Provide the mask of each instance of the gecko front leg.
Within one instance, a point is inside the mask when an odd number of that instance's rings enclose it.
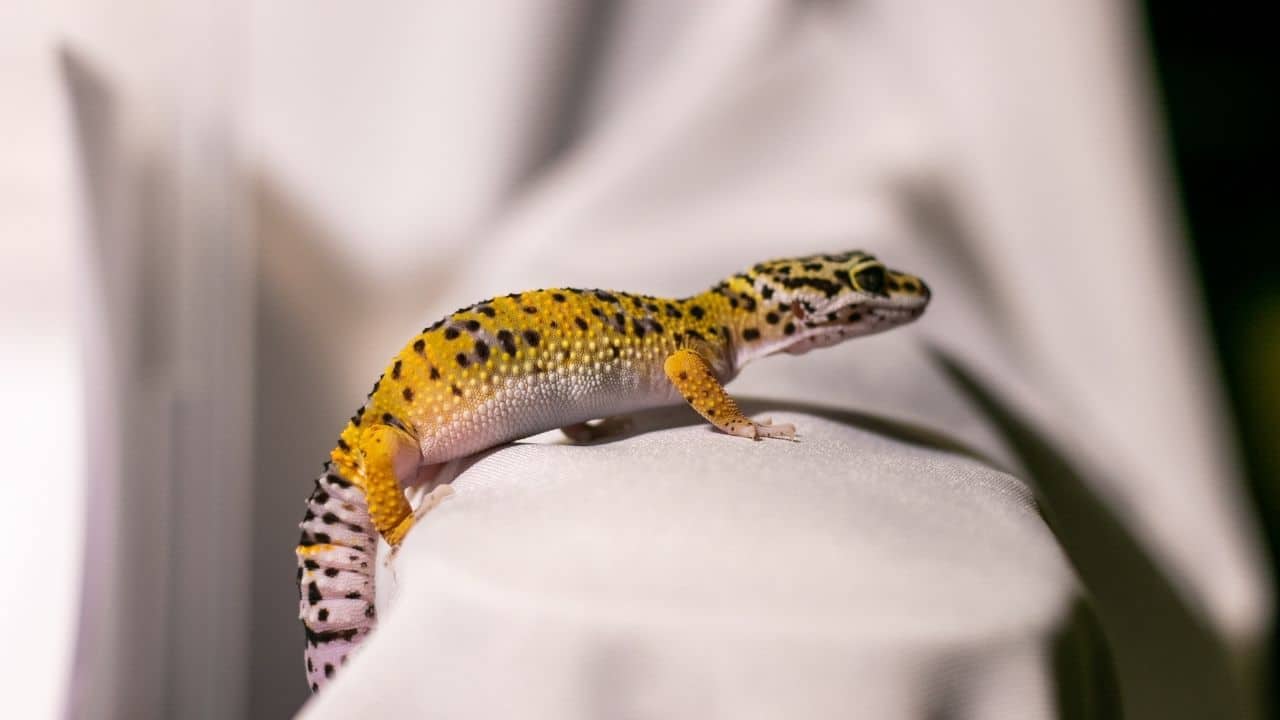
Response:
[[[795,429],[793,425],[787,424],[774,425],[769,419],[761,422],[753,421],[742,413],[737,404],[717,379],[708,361],[701,354],[689,349],[681,349],[671,354],[664,363],[664,370],[669,379],[693,409],[722,431],[729,434],[753,439],[770,438],[795,439]]]

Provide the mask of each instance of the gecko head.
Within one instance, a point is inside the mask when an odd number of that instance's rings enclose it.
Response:
[[[760,346],[754,355],[781,352],[801,354],[814,348],[830,346],[851,338],[879,332],[911,322],[922,315],[930,300],[931,291],[919,277],[888,268],[873,256],[859,250],[844,253],[816,255],[761,263],[730,280],[729,289],[739,286],[757,301],[753,314],[759,318],[757,335]]]

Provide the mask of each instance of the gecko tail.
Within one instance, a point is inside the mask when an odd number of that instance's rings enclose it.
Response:
[[[305,660],[308,684],[315,693],[335,675],[376,624],[374,576],[377,538],[370,519],[364,494],[329,465],[316,482],[301,524],[301,537],[295,551],[298,564],[299,616],[304,625],[306,638]]]

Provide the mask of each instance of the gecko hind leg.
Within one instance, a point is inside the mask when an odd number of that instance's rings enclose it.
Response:
[[[623,434],[631,429],[633,425],[632,420],[626,416],[612,416],[593,422],[582,422],[562,427],[561,431],[571,440],[578,443],[585,443]]]
[[[421,485],[415,489],[415,500],[416,504],[406,522],[410,525],[416,525],[426,515],[454,494],[454,490],[450,484],[441,484],[426,493]],[[392,545],[386,559],[385,563],[388,567],[398,554],[401,544],[397,543],[396,545]]]
[[[715,375],[708,361],[701,354],[689,349],[683,349],[670,354],[664,365],[664,370],[670,380],[693,409],[724,433],[754,439],[772,438],[795,439],[795,427],[790,424],[773,424],[771,419],[766,418],[757,422],[743,414],[734,400],[725,390]]]

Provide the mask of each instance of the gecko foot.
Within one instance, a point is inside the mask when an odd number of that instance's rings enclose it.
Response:
[[[750,438],[756,440],[767,438],[777,438],[791,440],[795,439],[795,426],[791,424],[782,424],[774,425],[771,418],[764,418],[759,421],[753,421],[747,418],[731,422],[725,430],[732,435]]]
[[[391,549],[387,559],[388,566],[397,555],[400,547],[409,530],[427,514],[445,500],[455,494],[451,484],[441,484],[425,495],[411,514],[407,517],[393,530],[395,542],[388,538],[388,543]]]

